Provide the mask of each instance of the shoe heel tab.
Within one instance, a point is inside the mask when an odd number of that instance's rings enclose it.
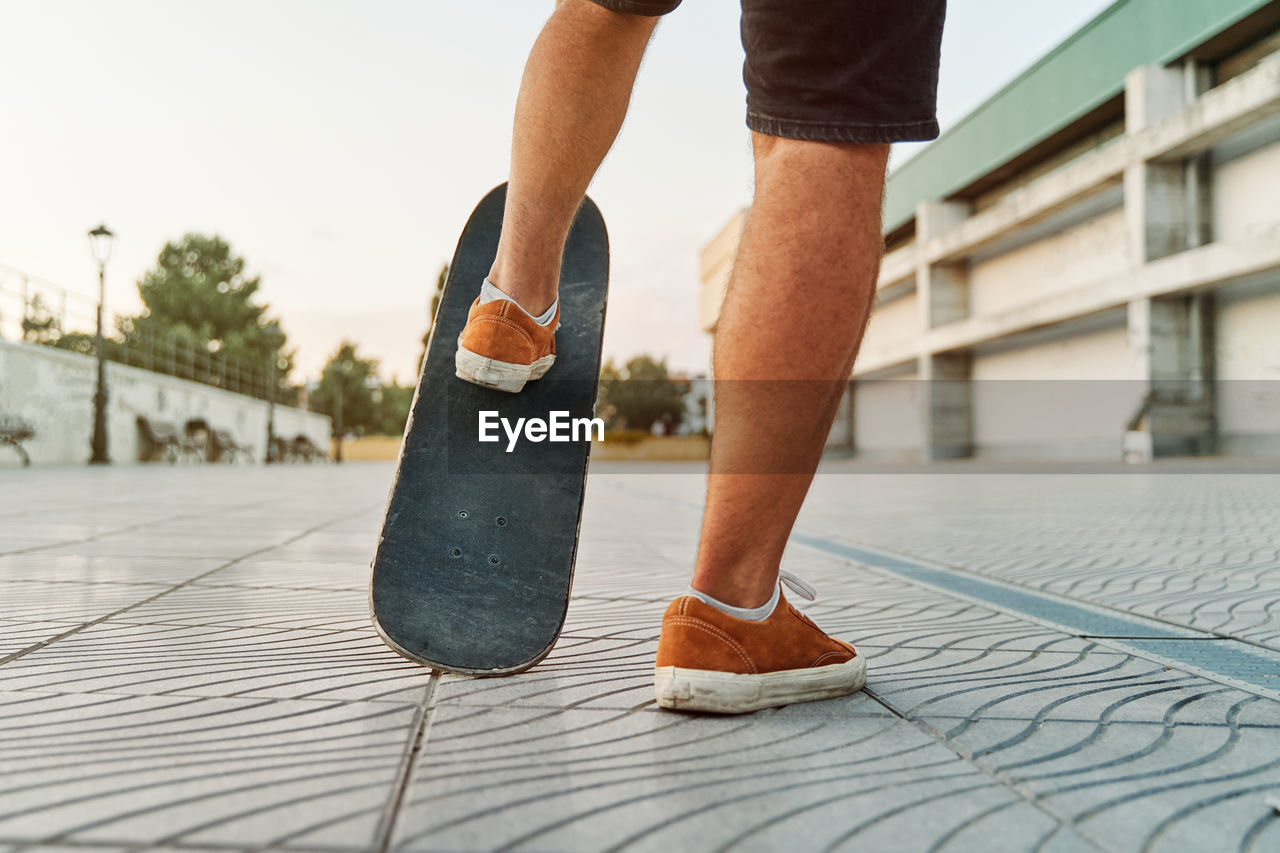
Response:
[[[689,603],[692,598],[691,596],[680,596],[672,601],[668,606],[663,618],[674,616],[687,616]]]

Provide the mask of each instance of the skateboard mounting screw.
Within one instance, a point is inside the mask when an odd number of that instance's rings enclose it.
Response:
[[[507,520],[503,517],[497,517],[496,522],[497,526],[506,526]]]
[[[500,561],[499,557],[496,555],[490,555],[489,560],[490,564],[494,565],[498,565]]]
[[[458,513],[458,517],[464,519],[469,517],[469,513],[465,510],[460,510]]]
[[[455,547],[450,552],[452,556],[456,558],[461,556],[462,552],[460,548]]]

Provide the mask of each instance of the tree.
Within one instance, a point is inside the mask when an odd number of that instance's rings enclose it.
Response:
[[[93,357],[96,353],[96,336],[78,332],[69,332],[60,336],[52,342],[53,347]]]
[[[255,371],[260,389],[266,392],[268,377],[275,377],[277,400],[291,397],[286,378],[292,369],[293,353],[285,350],[286,337],[279,320],[268,316],[269,305],[255,301],[261,285],[261,277],[248,277],[244,258],[233,254],[229,243],[217,236],[188,234],[179,241],[167,243],[158,256],[156,265],[137,285],[146,310],[138,316],[120,318],[116,324],[128,347],[150,354],[165,353],[170,345],[181,346],[194,362],[196,353],[205,358],[205,364],[239,362]],[[158,356],[152,368],[165,371],[168,360]]]
[[[431,298],[427,321],[427,329],[422,339],[423,349],[418,361],[418,373],[421,374],[422,363],[425,359],[426,353],[439,305],[441,301],[444,287],[447,281],[450,266],[446,263],[441,268],[438,274],[434,291]]]
[[[618,370],[611,361],[606,362],[601,373],[599,399],[606,422],[611,429],[651,431],[655,424],[662,424],[664,434],[671,434],[681,425],[685,414],[685,395],[689,389],[687,383],[671,379],[665,360],[656,360],[645,354],[629,360],[623,370]]]
[[[41,295],[35,294],[26,305],[22,322],[23,340],[48,345],[55,345],[61,336],[61,321],[46,306]]]
[[[374,431],[377,415],[374,393],[378,363],[375,359],[364,359],[358,355],[355,343],[344,341],[325,365],[320,380],[310,396],[311,409],[329,415],[334,419],[335,429],[340,424],[344,432],[353,431],[361,433]],[[339,404],[342,409],[339,419]]]
[[[382,386],[374,392],[374,414],[371,432],[376,434],[397,436],[403,434],[416,389],[412,386],[402,387],[394,383]]]

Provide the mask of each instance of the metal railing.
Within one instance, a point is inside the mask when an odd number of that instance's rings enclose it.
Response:
[[[117,325],[123,314],[104,307],[104,351],[109,361],[140,368],[263,399],[271,399],[273,386],[279,381],[269,366],[255,364],[223,354],[177,334],[159,335],[135,332],[126,336]],[[0,339],[23,340],[93,357],[95,353],[97,301],[67,290],[56,284],[0,263]]]

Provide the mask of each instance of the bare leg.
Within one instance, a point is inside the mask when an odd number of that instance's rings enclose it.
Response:
[[[873,300],[882,249],[881,202],[889,146],[806,142],[754,134],[756,190],[716,334],[714,369],[716,380],[716,419],[707,500],[693,586],[728,604],[750,608],[766,603],[772,594],[783,549],[810,484],[860,344]]]
[[[564,244],[573,218],[594,175],[611,146],[624,119],[641,58],[658,19],[609,11],[586,0],[564,0],[555,10],[536,41],[526,65],[516,109],[511,167],[504,224],[490,280],[532,313],[541,313],[555,301]]]

